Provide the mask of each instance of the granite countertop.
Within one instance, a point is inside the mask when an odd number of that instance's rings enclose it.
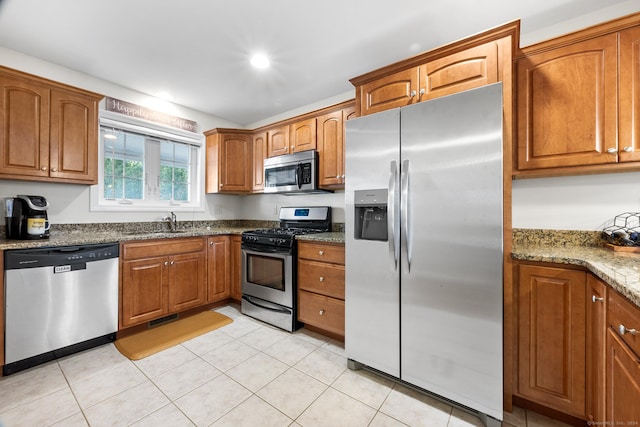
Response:
[[[600,236],[600,232],[561,231],[545,230],[514,230],[512,257],[516,260],[549,262],[582,266],[608,284],[640,308],[640,253],[619,252],[604,248],[604,241]]]
[[[162,222],[134,223],[75,224],[61,224],[52,226],[50,238],[34,240],[10,240],[0,237],[0,250],[20,249],[108,243],[139,240],[177,238],[219,235],[239,235],[244,231],[262,228],[279,227],[279,222],[244,220],[230,221],[187,221],[181,222],[179,232],[173,233],[167,229],[167,224]],[[344,233],[337,231],[296,237],[300,240],[304,240],[334,243],[344,243]],[[337,228],[341,230],[341,224],[336,224]]]
[[[302,241],[318,242],[331,243],[338,243],[345,244],[345,237],[344,232],[326,232],[324,233],[316,233],[296,236],[296,239]]]

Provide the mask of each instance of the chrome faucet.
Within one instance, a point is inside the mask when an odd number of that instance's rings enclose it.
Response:
[[[163,218],[163,220],[169,222],[171,232],[177,232],[178,230],[178,224],[176,214],[172,211],[168,213],[170,214],[170,216]]]

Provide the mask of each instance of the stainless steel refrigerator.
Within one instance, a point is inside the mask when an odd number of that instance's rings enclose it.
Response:
[[[503,231],[502,84],[498,83],[457,94],[348,121],[346,127],[345,233],[346,237],[346,326],[345,346],[350,368],[370,367],[476,411],[486,424],[499,425],[503,412]]]

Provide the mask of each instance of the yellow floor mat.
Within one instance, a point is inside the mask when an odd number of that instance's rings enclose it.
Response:
[[[214,311],[206,311],[201,313],[153,328],[145,331],[116,340],[114,344],[123,355],[132,360],[138,360],[146,357],[195,337],[216,329],[232,322],[232,319],[224,315]]]

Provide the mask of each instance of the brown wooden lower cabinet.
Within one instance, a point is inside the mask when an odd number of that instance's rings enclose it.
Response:
[[[587,277],[586,344],[586,360],[587,366],[586,375],[587,381],[586,385],[587,399],[587,419],[594,423],[601,423],[605,421],[605,366],[607,321],[606,323],[607,305],[607,284],[589,273]]]
[[[586,415],[585,377],[586,299],[585,285],[586,281],[586,272],[545,266],[520,264],[518,270],[518,287],[517,291],[518,303],[517,316],[518,328],[518,373],[516,393],[520,396],[552,409],[580,418],[585,419]]]
[[[235,235],[231,237],[231,261],[230,268],[231,266],[230,279],[230,297],[240,303],[242,296],[242,261],[241,240],[241,236]]]
[[[298,320],[305,324],[330,333],[339,338],[344,338],[345,330],[345,267],[344,244],[338,244],[307,242],[298,242]]]
[[[196,307],[206,303],[206,255],[204,237],[172,239],[166,241],[158,240],[149,240],[123,243],[121,250],[121,306],[120,329],[156,319],[166,315]]]
[[[640,425],[640,309],[597,277],[582,270],[551,264],[517,262],[515,266],[517,305],[517,345],[515,395],[519,401],[535,410],[549,410],[549,415],[559,417],[570,416],[572,420],[585,420],[594,425]]]
[[[605,420],[613,425],[640,425],[640,309],[632,304],[612,289],[608,296],[608,320],[606,366],[606,415]]]
[[[230,277],[231,267],[230,263],[231,259],[230,254],[230,237],[226,235],[220,236],[212,236],[207,238],[207,303],[218,302],[227,299],[230,294]]]

